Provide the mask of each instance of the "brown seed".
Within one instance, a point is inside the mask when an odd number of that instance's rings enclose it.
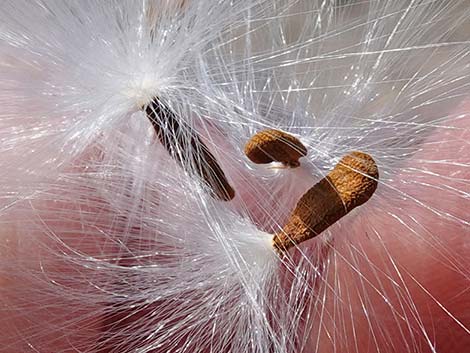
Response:
[[[233,199],[235,195],[235,191],[230,185],[222,169],[215,158],[194,130],[183,122],[178,120],[174,112],[164,105],[159,100],[155,99],[145,107],[145,111],[155,130],[160,141],[170,154],[182,167],[189,172],[194,172],[210,188],[212,196],[223,201],[228,201]]]
[[[289,167],[297,167],[300,165],[299,158],[307,155],[307,149],[297,138],[283,131],[272,129],[268,129],[257,133],[249,140],[245,146],[245,153],[251,161],[257,164],[267,164],[275,161],[280,162]]]
[[[279,253],[283,253],[293,246],[315,237],[348,213],[356,207],[361,205],[370,199],[377,187],[379,175],[377,165],[370,155],[360,152],[352,152],[344,157],[328,175],[310,189],[301,197],[283,230],[274,235],[273,246]]]

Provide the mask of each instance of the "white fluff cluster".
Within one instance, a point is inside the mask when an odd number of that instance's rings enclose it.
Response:
[[[430,289],[438,278],[428,282],[407,265],[422,262],[431,272],[435,265],[448,268],[461,277],[460,288],[468,288],[469,259],[452,250],[454,236],[469,235],[468,196],[470,157],[466,139],[469,123],[470,52],[468,0],[410,0],[14,0],[0,3],[0,304],[0,352],[208,352],[260,353],[367,352],[442,352],[438,323],[428,319],[427,310],[437,304],[460,341],[470,338],[468,324],[453,303],[462,301],[461,291],[446,302]],[[371,154],[380,166],[380,185],[374,199],[313,240],[299,246],[289,257],[280,258],[271,247],[272,234],[280,230],[300,196],[333,167],[340,157],[355,149]],[[161,144],[142,108],[156,98],[167,105],[187,128],[198,133],[219,162],[237,196],[230,202],[216,200],[189,168],[182,168]],[[243,154],[244,143],[257,131],[272,127],[297,135],[310,151],[298,170],[252,164]],[[178,136],[172,138],[186,140],[188,155],[194,150],[185,132]],[[419,248],[433,258],[411,259]]]

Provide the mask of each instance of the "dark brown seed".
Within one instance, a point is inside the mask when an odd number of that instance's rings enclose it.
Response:
[[[213,197],[224,201],[228,201],[233,199],[235,195],[235,191],[230,185],[222,169],[213,155],[194,130],[176,117],[175,113],[155,98],[150,104],[145,107],[146,114],[153,126],[160,141],[172,157],[186,170],[191,173],[195,173],[209,188]]]

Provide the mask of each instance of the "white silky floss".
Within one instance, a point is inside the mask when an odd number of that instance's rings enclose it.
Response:
[[[469,205],[465,190],[470,158],[457,147],[443,159],[425,151],[445,141],[447,131],[466,133],[469,116],[464,104],[470,84],[468,1],[251,0],[227,1],[203,0],[148,0],[110,1],[18,0],[0,3],[0,222],[0,300],[3,310],[0,320],[0,352],[228,352],[267,353],[365,351],[364,341],[373,352],[429,352],[439,342],[419,305],[424,299],[416,297],[398,268],[399,258],[393,247],[409,243],[444,255],[430,263],[444,263],[468,276],[468,259],[451,255],[449,240],[437,232],[430,235],[418,217],[467,233],[469,219],[458,212]],[[378,161],[381,179],[373,204],[362,207],[312,241],[301,245],[290,256],[278,257],[271,245],[272,237],[283,225],[302,194],[331,170],[340,157],[353,150],[366,151]],[[162,145],[142,108],[155,98],[164,103],[186,128],[197,133],[215,156],[237,195],[229,203],[214,199],[193,171],[181,167]],[[243,146],[254,133],[271,127],[297,135],[309,150],[298,169],[253,164],[243,155]],[[463,341],[470,332],[456,310],[432,296],[432,288],[423,280],[416,280],[428,295],[426,304],[438,302]],[[187,154],[193,150],[187,129],[177,136],[167,127],[170,137],[187,141]],[[375,258],[363,240],[364,234],[382,253]],[[451,168],[453,177],[432,170],[436,164]],[[443,201],[438,209],[431,201],[435,191]],[[344,264],[356,277],[342,276]],[[386,304],[387,310],[374,312],[377,303]],[[348,291],[354,277],[359,289]],[[379,294],[376,302],[365,288]],[[409,184],[418,185],[414,195]]]

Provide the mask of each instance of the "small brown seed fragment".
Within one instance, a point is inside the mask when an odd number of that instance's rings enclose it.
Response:
[[[356,207],[361,205],[370,199],[377,187],[379,174],[377,165],[370,155],[360,152],[352,152],[344,157],[328,175],[310,189],[301,197],[283,230],[274,235],[273,242],[274,249],[280,253],[286,252],[289,248],[317,236]]]
[[[297,167],[300,165],[299,158],[307,155],[307,150],[300,140],[293,136],[285,132],[274,129],[268,129],[257,133],[249,140],[245,146],[245,153],[251,161],[257,164],[267,164],[275,161],[280,162],[289,167]]]
[[[177,119],[175,113],[155,98],[151,103],[144,108],[148,118],[152,124],[160,141],[172,157],[187,171],[196,173],[204,182],[209,188],[213,197],[225,201],[229,201],[233,199],[235,195],[235,191],[230,185],[222,169],[214,156],[193,129]]]

